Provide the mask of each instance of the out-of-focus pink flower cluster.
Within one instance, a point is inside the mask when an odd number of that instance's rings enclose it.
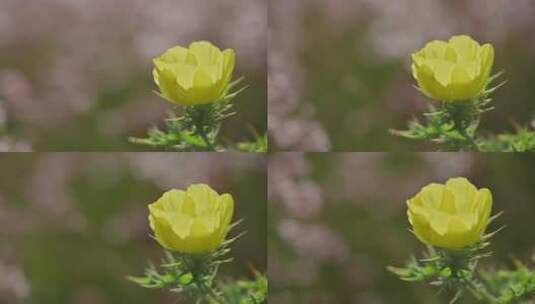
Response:
[[[474,162],[474,155],[469,153],[450,153],[419,153],[416,159],[422,164],[406,170],[394,171],[384,165],[393,156],[386,153],[360,153],[356,154],[346,153],[335,154],[332,161],[333,165],[329,177],[326,181],[326,188],[325,195],[329,201],[351,201],[358,207],[367,209],[371,214],[384,219],[397,215],[403,209],[406,198],[414,195],[415,189],[419,189],[430,181],[443,181],[452,176],[464,176],[469,174]],[[391,202],[393,204],[379,204],[369,203],[374,201]]]
[[[103,2],[87,0],[51,0],[35,1],[1,0],[0,8],[0,112],[7,113],[6,118],[24,126],[24,136],[32,140],[33,128],[45,127],[50,128],[74,123],[77,118],[97,108],[102,111],[97,123],[104,135],[124,134],[129,130],[146,126],[161,117],[169,106],[151,93],[151,59],[173,45],[186,44],[194,40],[209,39],[222,46],[235,48],[239,56],[238,64],[248,70],[264,74],[267,22],[267,2],[263,0],[150,0],[112,0]],[[135,81],[139,82],[140,77],[144,78],[143,87],[129,96],[131,102],[116,106],[106,104],[106,99],[102,99],[103,92],[116,92]],[[10,149],[26,150],[27,144],[9,144]],[[0,148],[7,145],[0,138]],[[101,104],[95,104],[100,99]]]
[[[298,0],[292,1],[274,0],[272,6],[272,13],[271,40],[293,41],[293,45],[286,45],[286,51],[291,52],[294,46],[293,54],[289,54],[291,61],[300,50],[299,39],[294,34],[303,34],[307,27],[302,18],[311,9],[326,15],[329,19],[332,30],[343,29],[356,25],[363,21],[367,23],[366,29],[366,35],[371,41],[373,48],[373,52],[386,57],[404,58],[428,40],[442,37],[446,37],[459,32],[465,33],[472,32],[480,33],[482,38],[494,41],[505,39],[512,32],[524,34],[528,37],[533,37],[532,29],[535,24],[535,2],[528,0],[521,0],[513,2],[505,0],[493,1],[491,6],[486,0],[451,1],[439,0],[401,0],[397,1],[383,0],[334,0],[330,1],[316,0]]]
[[[186,155],[163,153],[82,153],[51,153],[40,155],[26,177],[23,197],[30,203],[23,208],[15,207],[18,202],[7,202],[5,197],[11,193],[5,192],[0,201],[0,231],[14,236],[32,232],[40,225],[55,223],[63,229],[78,231],[86,229],[87,220],[77,207],[77,198],[72,195],[72,180],[80,176],[85,176],[94,187],[107,187],[114,184],[126,170],[141,180],[154,183],[161,189],[182,188],[194,183],[208,183],[216,187],[238,177],[243,173],[263,169],[265,161],[261,155],[238,154],[231,157],[221,154],[199,153]],[[146,229],[146,212],[144,202],[131,202],[128,206],[139,206],[138,220],[132,220],[126,227],[133,229],[131,236],[140,230]],[[30,159],[21,158],[21,166],[29,163]]]
[[[2,275],[0,278],[0,299],[6,300],[6,303],[16,303],[22,301],[28,297],[29,293],[29,287],[26,276],[23,270],[19,267],[14,265],[8,264],[3,263],[1,252],[0,254],[0,271]]]
[[[491,5],[486,1],[480,0],[459,1],[455,2],[440,0],[403,0],[399,1],[379,0],[359,0],[354,2],[360,4],[355,7],[360,13],[359,17],[369,19],[369,31],[368,35],[376,52],[387,58],[404,58],[428,40],[447,37],[457,33],[478,33],[479,38],[494,41],[499,41],[504,39],[512,32],[531,34],[527,29],[532,28],[535,23],[533,16],[535,12],[535,2],[528,0],[523,0],[512,2],[505,0],[493,1]],[[348,10],[343,8],[341,3],[337,10]],[[342,0],[340,2],[349,2]]]
[[[324,262],[329,261],[336,262],[345,260],[349,254],[347,244],[328,226],[318,221],[325,206],[322,189],[319,184],[310,177],[312,166],[302,153],[279,153],[271,157],[268,163],[268,200],[271,204],[271,210],[279,210],[281,216],[275,218],[275,229],[278,236],[300,256],[293,265],[285,262],[276,246],[268,246],[269,276],[279,278],[274,284],[286,285],[309,286],[315,281],[319,271],[318,267]],[[278,303],[285,296],[280,294],[271,300]],[[273,216],[273,212],[268,212],[269,216]]]
[[[330,143],[326,133],[321,124],[314,120],[314,108],[309,104],[302,104],[301,88],[303,79],[298,61],[297,51],[299,46],[299,38],[302,33],[302,25],[299,18],[302,7],[301,1],[272,1],[270,8],[270,19],[268,58],[268,126],[270,134],[278,149],[289,151],[330,151]]]
[[[307,160],[305,159],[304,154],[295,152],[296,153],[280,153],[270,158],[269,163],[268,186],[268,199],[271,201],[277,201],[281,203],[288,214],[293,217],[307,219],[313,218],[320,214],[323,204],[322,191],[317,183],[308,178],[310,171],[310,166]]]

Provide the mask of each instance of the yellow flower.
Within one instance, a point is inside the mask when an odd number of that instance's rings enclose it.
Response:
[[[230,83],[235,65],[235,52],[231,49],[221,50],[209,42],[206,41],[192,42],[188,48],[177,46],[169,49],[163,54],[153,60],[155,67],[153,71],[154,80],[160,89],[161,96],[171,102],[183,105],[194,105],[210,103],[219,101],[223,99]]]
[[[492,195],[489,189],[483,188],[479,190],[465,178],[450,178],[445,185],[433,183],[426,186],[414,197],[407,201],[409,221],[418,239],[427,244],[448,249],[458,249],[479,242],[488,224],[492,206]]]
[[[422,49],[412,55],[412,73],[417,82],[420,89],[424,94],[431,98],[442,101],[446,101],[469,100],[478,97],[485,88],[491,72],[494,61],[494,47],[490,44],[485,44],[482,46],[476,41],[468,36],[452,36],[448,42],[435,40],[429,43]]]
[[[174,189],[166,192],[155,202],[148,206],[150,213],[149,218],[150,226],[154,232],[157,241],[164,247],[169,250],[192,254],[207,253],[215,250],[222,244],[229,229],[229,225],[233,216],[234,200],[230,194],[219,194],[207,185],[201,184],[196,184],[188,187],[186,191]]]

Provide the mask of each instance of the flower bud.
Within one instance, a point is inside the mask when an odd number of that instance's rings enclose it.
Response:
[[[482,46],[479,43],[468,36],[452,36],[448,42],[435,40],[429,43],[422,49],[412,55],[412,73],[417,82],[420,89],[424,94],[433,99],[441,101],[447,101],[470,100],[478,97],[484,90],[490,75],[494,61],[494,47],[490,44],[486,44]]]
[[[221,245],[225,238],[233,215],[234,201],[230,194],[219,194],[207,185],[201,184],[192,185],[185,191],[175,189],[165,192],[162,197],[148,206],[150,213],[149,218],[150,226],[154,233],[157,241],[166,249],[183,253],[194,254],[207,253],[215,250]]]
[[[154,79],[160,90],[161,96],[171,102],[183,105],[192,105],[205,104],[220,101],[224,98],[229,86],[235,66],[235,52],[231,49],[221,50],[209,42],[206,41],[192,42],[188,48],[177,46],[169,49],[163,54],[153,60],[155,67],[153,70]]]
[[[451,249],[459,249],[474,244],[480,240],[488,224],[492,206],[492,195],[489,189],[483,188],[479,190],[465,178],[451,178],[444,185],[433,183],[426,186],[415,196],[407,201],[408,209],[407,214],[414,233],[420,241],[433,246]]]

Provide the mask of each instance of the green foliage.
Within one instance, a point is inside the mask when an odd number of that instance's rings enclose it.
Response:
[[[535,295],[535,271],[531,270],[525,265],[518,261],[516,261],[516,270],[501,270],[497,272],[486,270],[480,272],[483,281],[492,293],[498,295],[499,303],[521,303],[522,300]]]
[[[397,275],[403,280],[413,282],[425,282],[440,287],[440,291],[453,291],[455,295],[451,303],[452,303],[465,291],[471,291],[478,299],[482,294],[492,299],[492,297],[477,280],[474,273],[479,260],[491,255],[483,250],[490,244],[484,240],[483,241],[463,249],[454,251],[435,248],[428,245],[428,251],[424,253],[424,258],[420,260],[412,257],[405,267],[400,268],[394,267],[388,267],[389,270]]]
[[[155,148],[161,148],[178,151],[224,151],[225,147],[217,142],[217,139],[221,124],[224,120],[234,115],[232,100],[247,88],[246,86],[231,92],[244,78],[240,78],[229,85],[225,97],[221,100],[213,103],[191,106],[185,106],[183,114],[177,117],[175,114],[171,114],[165,121],[165,127],[163,131],[156,127],[152,127],[148,132],[146,138],[137,138],[133,137],[129,138],[130,143],[145,145]],[[256,147],[258,140],[245,147],[244,149],[258,149],[254,152],[265,152],[259,151],[262,147]]]
[[[131,143],[147,145],[156,148],[163,148],[171,150],[186,151],[218,151],[223,150],[223,147],[217,145],[216,140],[220,127],[220,123],[225,119],[235,114],[232,110],[232,104],[228,102],[219,102],[211,104],[185,107],[183,116],[177,117],[173,114],[165,120],[165,130],[163,131],[155,127],[151,128],[148,132],[148,138],[130,138]]]
[[[424,123],[415,118],[409,122],[407,130],[390,130],[393,135],[415,140],[427,140],[439,144],[440,150],[449,151],[462,151],[470,150],[486,152],[516,152],[535,151],[535,132],[526,128],[519,128],[516,134],[500,134],[486,138],[478,136],[477,132],[482,114],[495,109],[489,104],[493,101],[490,95],[507,82],[504,81],[492,87],[492,83],[498,79],[504,72],[500,72],[490,78],[485,89],[478,98],[473,100],[450,102],[442,102],[436,107],[431,105],[428,112],[424,113],[425,118]]]
[[[128,279],[144,288],[157,289],[167,289],[173,292],[179,293],[181,297],[189,303],[205,304],[257,304],[264,303],[267,299],[267,280],[265,276],[257,273],[254,281],[241,280],[228,282],[218,285],[215,281],[219,266],[234,261],[227,255],[231,252],[230,245],[244,234],[242,233],[223,242],[219,248],[213,252],[201,255],[187,254],[166,251],[159,271],[152,263],[145,271],[145,275],[141,277],[129,277]],[[232,224],[229,230],[238,225],[240,221]]]
[[[490,257],[491,253],[485,250],[490,244],[490,240],[501,228],[497,231],[484,235],[481,241],[475,244],[459,250],[446,250],[428,246],[428,250],[423,254],[424,258],[419,260],[413,257],[409,261],[405,267],[387,267],[387,269],[395,274],[402,280],[412,282],[424,282],[440,288],[440,292],[449,291],[455,294],[449,304],[456,302],[463,294],[468,292],[475,298],[483,303],[496,304],[522,303],[531,297],[535,297],[535,271],[530,270],[522,264],[517,263],[517,269],[512,271],[504,270],[496,271],[476,271],[477,266],[480,259]],[[490,219],[493,221],[502,214],[498,214]]]
[[[499,134],[499,135],[485,139],[480,141],[479,146],[479,150],[483,152],[526,152],[535,151],[535,132],[531,130],[526,127],[518,127],[516,134],[510,133]]]
[[[401,268],[393,267],[387,267],[390,271],[398,275],[402,280],[414,282],[427,282],[436,286],[442,286],[446,288],[458,288],[463,286],[467,281],[471,280],[474,268],[477,260],[488,255],[484,254],[473,255],[484,248],[484,244],[476,244],[478,245],[459,251],[451,251],[439,249],[429,246],[427,252],[424,252],[424,258],[419,260],[414,257],[412,257],[405,267]]]
[[[391,130],[392,134],[411,139],[424,140],[428,140],[440,144],[443,150],[451,151],[469,149],[476,147],[475,138],[475,133],[479,124],[478,114],[481,110],[482,104],[469,102],[461,102],[450,104],[443,102],[439,108],[430,105],[430,111],[424,114],[426,118],[426,124],[420,123],[416,118],[409,123],[409,129],[405,131]]]
[[[238,151],[239,150],[245,152],[267,152],[268,148],[268,140],[267,133],[264,133],[264,135],[259,135],[255,133],[255,137],[254,141],[248,142],[241,142],[237,144]]]
[[[221,287],[222,295],[226,302],[224,303],[235,304],[258,304],[267,302],[268,288],[268,281],[266,276],[259,273],[255,272],[255,280],[240,280],[232,282],[223,283]]]
[[[143,287],[148,288],[169,289],[189,295],[194,295],[198,292],[203,292],[207,287],[212,285],[213,278],[217,270],[217,266],[227,261],[223,260],[219,261],[216,257],[220,254],[216,252],[212,254],[202,255],[192,255],[173,253],[166,250],[165,257],[161,265],[162,269],[160,273],[152,263],[145,271],[145,276],[141,277],[130,277],[129,279]]]

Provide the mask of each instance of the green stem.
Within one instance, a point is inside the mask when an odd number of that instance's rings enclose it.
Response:
[[[461,127],[459,130],[460,134],[466,139],[467,139],[467,142],[464,143],[464,147],[462,148],[466,148],[471,150],[473,149],[477,149],[477,145],[474,138],[470,135],[468,133],[466,129],[466,128]]]
[[[215,151],[215,149],[214,145],[209,139],[204,129],[204,126],[197,126],[196,128],[199,136],[202,138],[205,143],[207,147],[210,151]],[[201,130],[199,133],[199,129]]]
[[[482,283],[478,282],[474,275],[477,262],[470,262],[470,256],[460,250],[459,252],[453,251],[449,251],[445,254],[448,258],[447,265],[452,270],[452,274],[456,281],[461,282],[458,289],[459,293],[463,290],[462,286],[467,284],[467,288],[478,300],[482,300],[491,304],[500,304],[499,300],[488,291],[486,287]],[[467,269],[471,269],[470,274],[463,274],[462,271]]]
[[[196,284],[203,293],[203,296],[210,299],[215,303],[218,304],[222,304],[224,303],[221,299],[219,295],[217,293],[212,287],[207,285],[204,281],[198,281]]]
[[[201,292],[198,297],[206,300],[210,300],[209,303],[222,304],[224,303],[212,285],[212,280],[206,281],[207,271],[211,273],[210,277],[214,277],[217,271],[217,268],[210,268],[210,270],[205,269],[206,260],[204,256],[192,256],[188,263],[192,273],[193,273],[194,283],[198,288]]]
[[[206,145],[208,151],[215,151],[215,146],[213,142],[209,139],[208,134],[206,130],[208,126],[206,124],[208,112],[210,111],[209,107],[212,105],[201,105],[199,106],[194,106],[194,116],[192,117],[195,127],[195,133],[200,136]]]
[[[443,106],[444,110],[448,113],[449,118],[453,123],[454,127],[459,133],[463,138],[462,142],[457,140],[453,142],[446,143],[455,149],[463,149],[470,150],[477,149],[477,145],[473,136],[468,133],[467,129],[475,123],[478,118],[474,115],[475,111],[475,107],[476,101],[468,101],[466,102],[457,102],[453,104],[450,104],[446,102],[443,102]]]
[[[469,286],[468,286],[471,293],[478,299],[480,299],[492,304],[498,304],[500,303],[499,299],[494,296],[488,291],[486,287],[481,284],[479,284],[473,279],[468,281]]]

